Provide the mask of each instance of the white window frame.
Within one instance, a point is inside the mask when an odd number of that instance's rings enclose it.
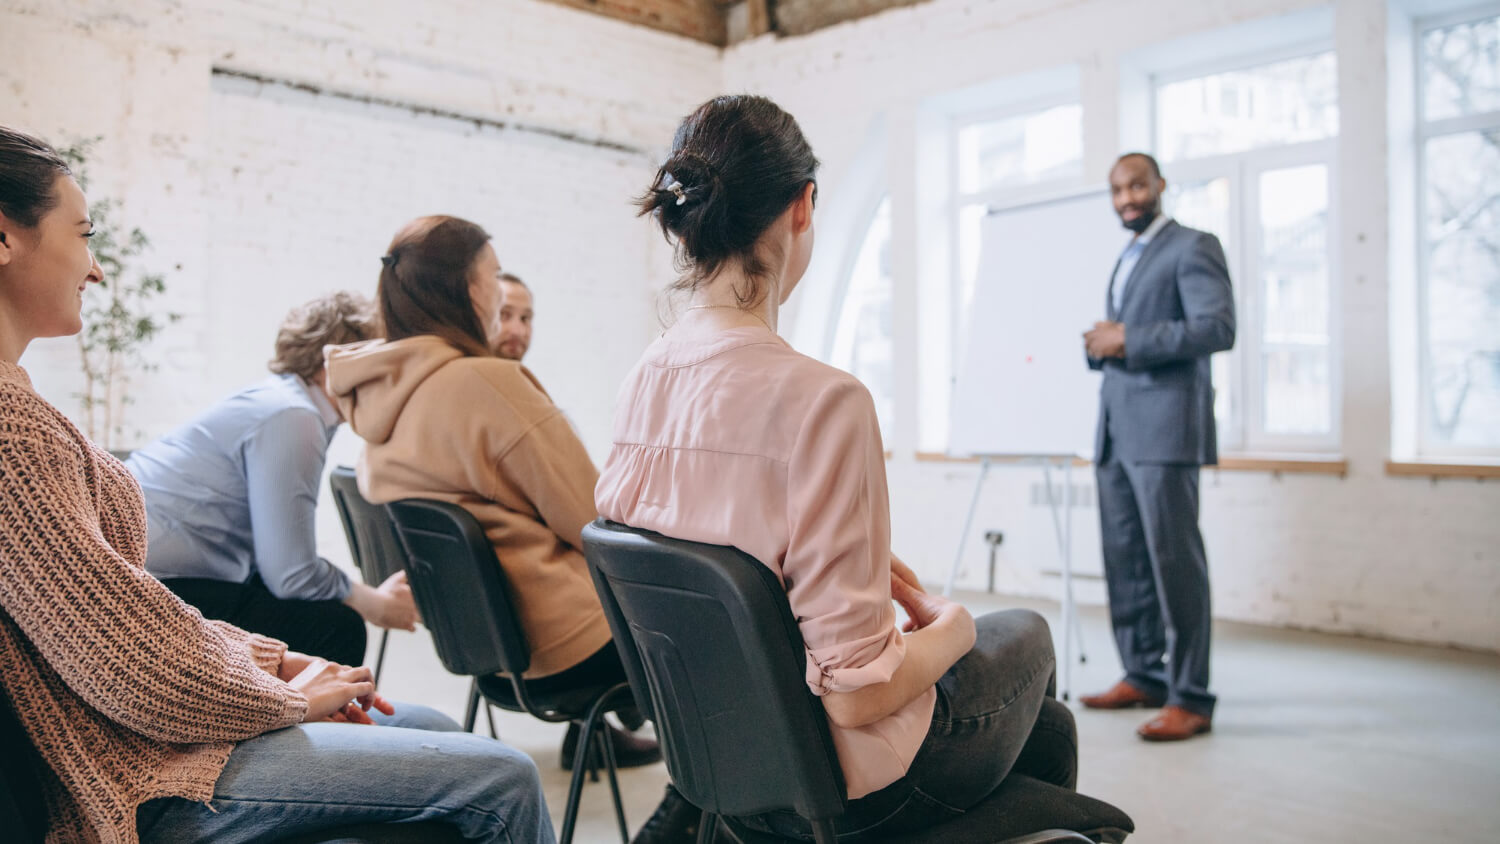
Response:
[[[1429,336],[1429,256],[1427,232],[1427,191],[1426,150],[1428,140],[1473,131],[1500,127],[1500,109],[1478,114],[1428,121],[1425,116],[1426,95],[1424,74],[1426,57],[1422,37],[1429,31],[1500,15],[1500,2],[1490,2],[1453,12],[1418,19],[1413,23],[1414,125],[1415,129],[1414,164],[1416,182],[1414,218],[1417,266],[1417,323],[1418,359],[1417,394],[1417,452],[1420,457],[1500,459],[1500,446],[1453,445],[1437,442],[1433,436],[1431,368]]]
[[[1219,443],[1222,452],[1262,455],[1285,453],[1333,454],[1340,449],[1342,424],[1341,293],[1340,275],[1337,144],[1338,134],[1327,138],[1161,163],[1168,182],[1195,183],[1226,177],[1230,187],[1229,223],[1233,236],[1226,258],[1235,292],[1237,323],[1235,347],[1229,353],[1233,403],[1230,419],[1220,424]],[[1310,165],[1325,165],[1328,173],[1328,301],[1329,429],[1323,434],[1287,434],[1266,432],[1262,381],[1264,308],[1259,249],[1262,233],[1259,218],[1259,180],[1264,172]],[[1147,81],[1152,149],[1161,149],[1156,92],[1164,85],[1210,75],[1248,69],[1332,51],[1335,47],[1328,39],[1313,39],[1151,75]]]

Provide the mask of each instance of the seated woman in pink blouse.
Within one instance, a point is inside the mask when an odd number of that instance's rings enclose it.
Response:
[[[974,620],[963,606],[925,592],[911,571],[892,555],[883,449],[872,399],[858,379],[794,351],[776,332],[779,307],[790,297],[810,261],[817,161],[794,119],[764,97],[725,96],[702,105],[678,128],[671,155],[639,203],[676,243],[683,275],[672,287],[687,298],[679,318],[647,351],[620,391],[612,447],[595,493],[604,518],[683,539],[739,547],[769,567],[781,578],[806,643],[806,682],[824,703],[852,803],[839,824],[841,840],[878,837],[942,822],[977,804],[1015,770],[1072,788],[1076,778],[1076,734],[1070,712],[1051,697],[1054,657],[1046,622],[1030,611],[1001,611]],[[749,819],[764,830],[811,840],[811,829],[791,812]],[[903,606],[910,620],[898,630],[893,601]]]

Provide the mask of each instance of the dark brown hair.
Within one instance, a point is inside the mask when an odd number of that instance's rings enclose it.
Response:
[[[379,336],[379,327],[374,305],[368,298],[355,292],[340,291],[316,299],[292,310],[280,325],[275,343],[275,355],[268,365],[271,372],[279,374],[295,374],[306,380],[313,379],[324,366],[323,346],[353,343]]]
[[[758,304],[766,294],[764,280],[770,267],[766,257],[756,254],[756,244],[767,229],[814,180],[818,162],[795,119],[770,100],[758,95],[719,96],[703,104],[684,120],[676,132],[670,157],[659,168],[653,185],[636,201],[642,215],[653,214],[668,239],[677,241],[677,264],[682,275],[671,289],[689,291],[715,276],[728,261],[739,261],[751,284],[749,289],[734,291],[742,306]]]
[[[397,340],[420,335],[437,335],[470,356],[492,356],[483,324],[477,316],[469,290],[469,270],[490,235],[477,224],[452,216],[428,216],[411,221],[398,232],[383,257],[377,293],[380,315],[388,339]]]
[[[15,130],[0,126],[0,212],[23,227],[32,228],[57,205],[59,198],[55,190],[57,178],[71,174],[71,170],[61,156],[46,142]]]

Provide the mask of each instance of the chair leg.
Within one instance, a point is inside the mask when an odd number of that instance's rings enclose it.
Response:
[[[578,744],[575,750],[574,765],[559,844],[571,844],[577,817],[585,772],[585,761],[598,749],[595,745],[595,729],[605,724],[603,716],[613,706],[619,705],[616,698],[629,692],[629,684],[621,683],[602,695],[590,709],[582,724]],[[616,802],[617,816],[624,834],[627,830],[618,791],[618,784],[614,777],[613,746],[606,746],[605,751]]]
[[[617,761],[614,754],[613,743],[608,730],[604,729],[597,733],[600,749],[604,757],[604,762],[611,790],[617,821],[621,835],[622,844],[629,844],[629,834],[617,777]]]
[[[593,730],[598,718],[590,717],[582,726],[578,744],[575,750],[573,770],[565,809],[562,832],[559,838],[559,844],[571,844],[579,807],[585,775],[585,763],[593,748]]]
[[[463,725],[464,731],[472,733],[476,722],[478,706],[480,701],[480,693],[478,689],[477,677],[472,679],[466,711],[465,720]]]
[[[699,830],[697,838],[697,844],[712,844],[717,836],[718,815],[704,809],[701,815]]]
[[[374,674],[375,683],[379,686],[390,630],[383,630],[378,650]]]
[[[493,708],[487,700],[485,703],[485,713],[487,718],[490,734],[493,739],[498,739],[498,735],[493,714]]]

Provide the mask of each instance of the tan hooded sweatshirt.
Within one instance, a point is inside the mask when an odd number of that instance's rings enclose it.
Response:
[[[376,340],[327,349],[327,384],[352,430],[367,442],[357,470],[361,492],[374,504],[414,497],[453,502],[471,512],[485,529],[513,589],[521,621],[533,653],[528,678],[551,675],[576,665],[610,642],[610,632],[581,551],[581,529],[596,517],[593,495],[598,473],[570,424],[532,374],[518,362],[490,357],[469,357],[437,336],[418,336],[391,342]]]

